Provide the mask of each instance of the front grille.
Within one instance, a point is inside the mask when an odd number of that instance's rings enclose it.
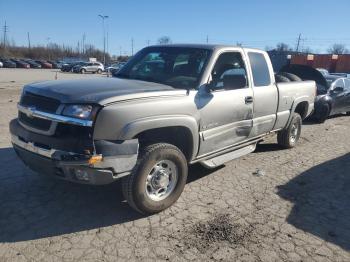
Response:
[[[51,113],[55,113],[60,105],[60,101],[52,98],[42,96],[29,92],[25,92],[22,96],[20,101],[20,105],[27,107],[32,107],[37,110],[46,112]],[[52,121],[38,118],[34,117],[28,117],[24,112],[19,112],[19,121],[23,124],[27,126],[38,130],[45,131],[49,131],[52,123]]]
[[[28,106],[34,107],[38,110],[47,112],[51,113],[55,113],[60,104],[60,101],[55,99],[38,95],[29,92],[25,92],[22,97],[20,103],[23,106],[30,107]]]
[[[48,131],[50,128],[52,122],[48,120],[37,118],[31,118],[22,112],[19,112],[19,121],[24,124],[28,126],[33,128],[38,129],[45,131]]]

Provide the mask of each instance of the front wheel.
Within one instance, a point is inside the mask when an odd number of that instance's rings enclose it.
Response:
[[[102,72],[101,68],[100,70],[99,68],[97,71],[98,74],[101,74]]]
[[[147,146],[140,152],[140,156],[132,173],[123,179],[122,184],[123,194],[130,206],[140,213],[147,214],[157,213],[167,208],[177,201],[181,194],[186,183],[188,170],[187,161],[180,149],[173,145],[164,143],[158,143]]]
[[[86,70],[84,68],[80,70],[81,75],[82,74],[85,74],[86,72]]]
[[[279,131],[277,135],[277,140],[279,145],[285,148],[294,148],[297,143],[300,137],[301,132],[302,120],[301,116],[297,113],[294,113],[292,117],[291,121],[289,125],[286,129]]]

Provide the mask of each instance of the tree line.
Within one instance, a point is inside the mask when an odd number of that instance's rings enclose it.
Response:
[[[99,61],[103,61],[104,52],[92,45],[86,45],[82,48],[74,48],[70,46],[60,45],[53,43],[51,43],[46,46],[36,46],[30,47],[11,45],[7,44],[6,46],[0,44],[0,57],[7,58],[25,58],[45,60],[54,60],[73,59],[88,60],[88,58],[95,58]],[[108,53],[106,53],[106,61],[108,62],[117,60],[119,61],[123,61],[127,60],[128,56],[112,56]]]
[[[329,54],[349,54],[350,52],[346,47],[344,44],[336,43],[335,43],[328,48],[327,51]],[[266,47],[265,49],[268,51],[273,50],[281,52],[290,51],[294,51],[293,48],[288,45],[288,44],[281,42],[276,45],[276,47]],[[312,49],[308,47],[305,47],[300,50],[301,53],[313,53]]]

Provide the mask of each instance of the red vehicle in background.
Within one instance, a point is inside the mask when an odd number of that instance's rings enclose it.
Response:
[[[17,68],[24,68],[29,69],[30,67],[31,66],[27,63],[26,62],[15,59],[11,59],[11,61],[15,63]]]
[[[47,61],[41,60],[36,60],[35,62],[39,63],[40,64],[42,68],[48,69],[52,69],[53,68],[52,64],[48,63]]]

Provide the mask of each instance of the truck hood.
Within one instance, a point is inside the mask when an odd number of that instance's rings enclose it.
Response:
[[[104,105],[115,102],[132,99],[150,97],[180,95],[186,95],[186,90],[176,89],[170,86],[156,83],[137,80],[122,79],[116,78],[85,78],[87,79],[69,80],[60,80],[40,82],[29,84],[24,87],[24,92],[30,92],[39,95],[54,98],[59,100],[63,103],[88,103]]]

